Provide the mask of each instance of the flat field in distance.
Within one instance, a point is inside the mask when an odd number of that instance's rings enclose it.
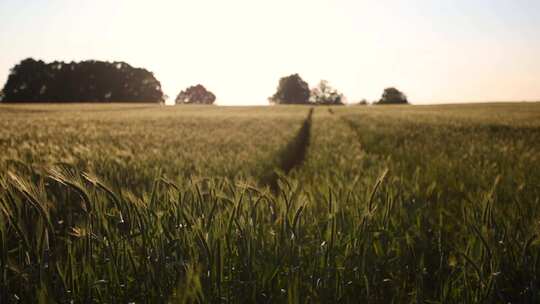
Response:
[[[94,173],[115,185],[132,189],[151,187],[157,173],[176,182],[183,182],[187,178],[240,177],[247,180],[258,177],[263,171],[271,169],[279,148],[286,145],[294,136],[308,112],[308,108],[295,108],[287,109],[277,108],[267,109],[259,107],[244,108],[204,107],[195,106],[169,107],[150,105],[114,105],[78,104],[62,105],[55,104],[46,106],[34,105],[11,106],[5,105],[0,107],[0,148],[4,151],[0,156],[2,168],[14,161],[19,165],[41,168],[61,162],[80,170]]]
[[[311,303],[315,302],[424,303],[540,303],[540,103],[508,103],[428,106],[365,106],[317,107],[293,106],[245,107],[121,105],[0,105],[0,302],[34,302],[52,300],[59,302],[202,302]]]

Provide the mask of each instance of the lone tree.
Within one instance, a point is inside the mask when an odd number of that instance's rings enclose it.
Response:
[[[271,103],[282,104],[309,104],[310,92],[308,84],[297,74],[292,74],[294,75],[287,76],[280,79],[277,89],[276,93],[268,99]]]
[[[216,96],[211,92],[207,90],[204,86],[199,84],[195,86],[192,86],[183,91],[179,93],[176,99],[176,104],[212,104],[216,101]]]
[[[408,101],[406,95],[397,89],[393,87],[389,87],[391,88],[386,88],[383,93],[381,98],[377,104],[408,104]]]
[[[160,82],[154,76],[151,72],[141,68],[135,68],[124,62],[87,61],[66,63],[57,61],[49,63],[28,58],[22,61],[11,69],[8,79],[3,89],[3,102],[134,102],[160,102],[164,100]]]
[[[317,86],[311,90],[311,94],[310,101],[315,104],[324,105],[344,105],[343,101],[344,97],[343,94],[339,93],[336,89],[332,88],[326,80],[321,80]]]
[[[367,100],[365,99],[363,99],[359,101],[356,105],[365,106],[369,104]]]

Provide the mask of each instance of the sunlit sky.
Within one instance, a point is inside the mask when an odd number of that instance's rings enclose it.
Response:
[[[298,72],[312,87],[322,78],[347,96],[348,102],[378,99],[385,87],[395,86],[405,92],[413,103],[436,103],[481,101],[540,100],[540,1],[536,0],[307,0],[274,0],[268,1],[246,0],[111,1],[55,0],[0,0],[0,84],[4,84],[11,67],[24,58],[31,57],[48,61],[61,60],[65,61],[93,59],[124,62],[151,70],[161,82],[165,93],[173,99],[185,87],[200,83],[216,94],[219,104],[266,104],[268,96],[274,93],[280,77]]]

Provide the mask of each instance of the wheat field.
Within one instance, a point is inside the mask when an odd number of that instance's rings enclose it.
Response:
[[[290,106],[248,107],[111,105],[0,105],[0,303],[159,303],[539,303],[540,295],[540,103],[495,104],[422,106],[348,106],[324,107]]]

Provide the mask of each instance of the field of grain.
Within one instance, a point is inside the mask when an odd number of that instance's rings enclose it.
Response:
[[[520,103],[438,106],[378,106],[314,107],[312,111],[306,106],[234,107],[119,105],[0,105],[0,302],[41,302],[78,303],[127,302],[342,303],[534,303],[540,300],[540,103]]]

